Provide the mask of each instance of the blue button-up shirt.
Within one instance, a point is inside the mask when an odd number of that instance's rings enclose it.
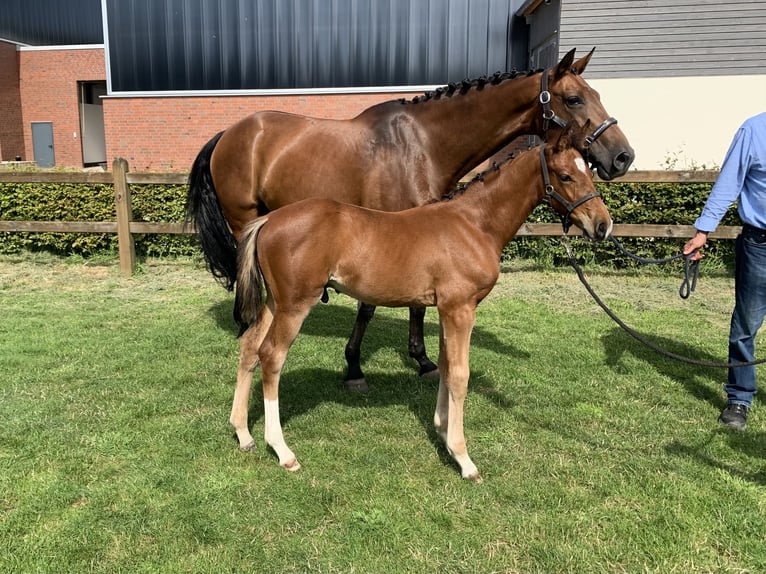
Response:
[[[731,204],[739,198],[738,211],[740,218],[743,222],[762,229],[766,229],[766,113],[761,113],[745,121],[736,134],[726,155],[719,174],[699,218],[695,222],[695,228],[701,231],[713,232]]]

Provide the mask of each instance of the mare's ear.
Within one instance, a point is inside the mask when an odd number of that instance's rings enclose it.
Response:
[[[594,46],[591,51],[585,56],[581,58],[572,64],[572,68],[578,75],[582,74],[591,58],[595,50]]]
[[[576,48],[573,48],[563,57],[556,67],[554,74],[554,79],[557,79],[561,77],[565,74],[570,71],[574,58]]]

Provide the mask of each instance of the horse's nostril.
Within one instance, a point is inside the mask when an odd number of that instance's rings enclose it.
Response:
[[[628,152],[622,152],[616,156],[613,163],[614,166],[621,169],[628,165],[632,162],[633,156]]]

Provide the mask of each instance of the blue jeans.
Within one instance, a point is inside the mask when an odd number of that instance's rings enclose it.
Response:
[[[755,360],[755,337],[766,316],[766,231],[745,225],[735,244],[735,305],[732,315],[729,340],[729,363],[748,362]],[[724,387],[730,404],[740,404],[750,406],[756,391],[756,366],[729,368],[728,373],[728,382]]]

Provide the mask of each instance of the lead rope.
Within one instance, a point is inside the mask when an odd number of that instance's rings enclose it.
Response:
[[[566,251],[570,265],[572,266],[577,274],[579,279],[594,300],[606,313],[615,322],[632,337],[644,345],[665,356],[682,362],[699,366],[715,368],[731,368],[752,366],[764,363],[766,363],[766,359],[737,363],[707,361],[694,359],[680,355],[667,350],[650,341],[625,324],[598,296],[586,279],[582,270],[575,258],[570,246],[566,235],[562,235],[561,242]],[[680,258],[677,256],[673,256],[670,260]],[[696,275],[693,283],[696,287]],[[690,288],[693,292],[694,287]]]
[[[660,264],[670,262],[684,257],[684,278],[679,289],[679,297],[686,299],[695,291],[699,273],[699,260],[692,260],[693,253],[685,256],[682,251],[669,257],[661,259],[654,259],[644,258],[630,252],[611,234],[610,239],[622,253],[636,261],[646,264]]]

